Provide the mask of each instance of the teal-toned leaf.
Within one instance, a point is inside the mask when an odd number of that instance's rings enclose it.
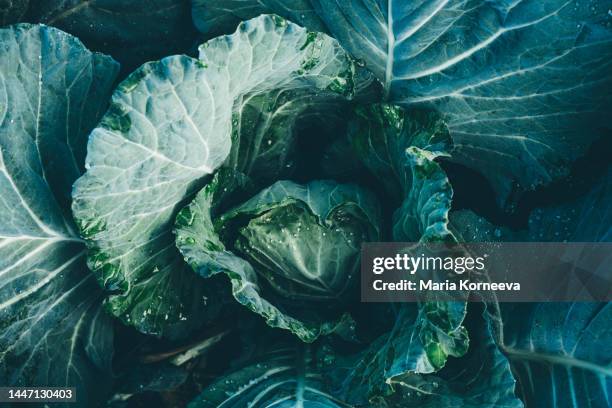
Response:
[[[249,200],[225,213],[219,223],[224,224],[241,215],[253,216],[280,205],[290,202],[299,201],[303,203],[321,220],[336,221],[338,213],[340,207],[349,204],[355,204],[362,210],[361,217],[363,221],[367,221],[369,225],[369,235],[375,237],[380,234],[379,227],[381,220],[381,216],[376,197],[371,193],[355,184],[341,184],[331,181],[312,181],[304,186],[290,181],[280,181],[265,189]]]
[[[353,93],[354,64],[331,38],[311,33],[277,16],[263,16],[242,24],[234,35],[215,38],[202,46],[200,60],[182,56],[169,57],[160,61],[146,64],[124,81],[114,93],[110,109],[90,137],[87,159],[87,173],[75,183],[73,210],[81,231],[92,249],[89,264],[109,293],[107,308],[124,322],[145,333],[173,336],[187,335],[189,330],[204,324],[206,303],[217,305],[212,299],[219,290],[193,273],[177,251],[171,231],[176,214],[206,182],[206,177],[225,162],[231,150],[232,134],[241,122],[234,119],[241,114],[246,102],[280,89],[301,94],[330,91],[346,98]]]
[[[528,241],[559,241],[582,242],[612,242],[612,169],[610,169],[600,178],[592,189],[578,199],[568,203],[552,207],[535,209],[529,219],[529,232]]]
[[[583,406],[604,407],[609,405],[609,395],[612,388],[612,331],[609,323],[612,318],[612,310],[609,303],[568,302],[564,303],[508,304],[493,304],[492,311],[499,334],[496,339],[501,351],[507,356],[519,385],[518,389],[521,397],[527,406],[579,407]],[[524,231],[513,231],[495,226],[470,212],[464,211],[451,214],[452,226],[464,239],[474,240],[507,241],[525,240],[539,241],[609,242],[612,237],[612,214],[610,207],[612,200],[612,172],[607,171],[587,194],[572,201],[555,207],[541,208],[534,211],[529,219],[529,229]]]
[[[448,157],[451,146],[451,141],[445,124],[437,113],[431,111],[415,109],[408,111],[398,106],[389,104],[360,105],[355,108],[348,125],[348,138],[353,149],[364,165],[385,187],[387,194],[401,204],[394,214],[392,232],[393,240],[410,242],[454,239],[447,228],[448,216],[453,192],[445,172],[435,160],[442,156]]]
[[[612,52],[610,1],[591,2],[576,0],[465,1],[429,0],[371,0],[349,1],[315,0],[295,2],[288,6],[280,1],[199,1],[194,3],[194,20],[200,29],[233,21],[243,15],[264,9],[292,19],[298,19],[309,28],[325,31],[337,39],[347,51],[365,62],[367,67],[384,83],[388,101],[407,107],[426,105],[439,110],[447,124],[454,143],[453,160],[481,172],[490,182],[499,195],[499,203],[506,203],[510,195],[554,180],[567,173],[570,162],[584,154],[592,141],[602,135],[602,129],[611,125],[607,109],[611,101],[610,87],[612,78],[609,62]]]
[[[251,407],[255,408],[275,406],[282,407],[329,408],[347,408],[352,406],[333,396],[324,378],[325,361],[321,358],[308,345],[281,345],[273,347],[256,361],[225,376],[206,388],[199,396],[188,405],[189,408],[200,408]]]
[[[122,72],[129,73],[145,62],[158,59],[171,54],[184,53],[195,47],[198,35],[191,20],[190,5],[188,0],[106,0],[102,1],[60,0],[30,0],[30,8],[25,18],[30,21],[57,27],[80,38],[91,49],[104,52],[112,56],[122,64]]]
[[[360,242],[376,240],[379,235],[380,213],[375,197],[355,185],[345,185],[324,181],[312,182],[304,186],[288,181],[279,181],[244,203],[222,215],[215,224],[211,215],[222,202],[222,189],[236,190],[240,189],[240,179],[222,171],[198,194],[193,202],[178,214],[176,227],[177,245],[187,261],[200,275],[207,277],[223,271],[231,281],[233,294],[237,301],[264,318],[270,326],[289,330],[305,341],[311,342],[319,336],[335,331],[347,331],[351,320],[342,307],[357,281]]]
[[[0,157],[0,383],[4,386],[76,387],[78,396],[77,406],[89,407],[107,390],[113,351],[113,325],[101,308],[102,293],[85,263],[85,245],[76,232],[70,213],[70,185],[81,173],[84,157],[86,135],[96,123],[107,103],[119,67],[110,57],[89,52],[79,40],[54,28],[23,24],[0,29]]]
[[[499,340],[499,347],[509,360],[518,382],[518,387],[521,397],[527,406],[581,407],[586,404],[595,407],[604,407],[609,405],[609,395],[612,388],[612,368],[610,364],[612,357],[612,331],[609,323],[612,318],[612,309],[609,303],[569,303],[503,304],[500,324],[503,335]]]

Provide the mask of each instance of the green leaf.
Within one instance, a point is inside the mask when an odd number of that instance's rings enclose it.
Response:
[[[414,147],[409,147],[406,152],[406,158],[410,171],[407,171],[411,180],[410,187],[401,205],[393,215],[393,240],[398,241],[415,242],[455,241],[456,239],[448,227],[448,214],[451,206],[453,191],[445,172],[435,160],[439,153],[432,152]]]
[[[241,215],[254,216],[277,206],[298,201],[304,203],[321,222],[326,221],[330,224],[337,220],[341,222],[341,218],[337,219],[338,212],[343,206],[349,212],[348,204],[354,204],[360,209],[362,213],[354,212],[364,221],[368,223],[368,235],[375,237],[380,235],[379,228],[381,217],[380,211],[376,197],[368,191],[353,183],[341,184],[327,180],[311,182],[303,186],[290,181],[280,181],[265,189],[251,199],[223,214],[219,223],[224,224]]]
[[[349,121],[348,130],[348,137],[355,151],[369,171],[382,182],[388,195],[399,201],[409,192],[411,184],[410,172],[406,171],[406,149],[413,146],[441,155],[448,154],[451,148],[451,141],[446,126],[441,118],[437,113],[425,110],[415,109],[407,111],[398,106],[384,103],[356,106]]]
[[[266,186],[277,180],[290,177],[294,172],[298,157],[297,144],[298,136],[306,124],[315,123],[322,128],[333,128],[334,124],[341,120],[341,112],[347,98],[352,98],[355,93],[363,95],[374,79],[355,65],[349,64],[345,72],[340,74],[342,79],[351,82],[342,94],[337,93],[337,89],[322,89],[314,94],[311,88],[277,89],[267,93],[244,96],[240,101],[241,109],[236,110],[233,115],[232,146],[230,153],[223,166],[248,176],[260,187]],[[317,47],[322,46],[324,38],[321,34],[309,33],[309,40]],[[316,62],[321,57],[315,49],[311,61]]]
[[[331,45],[327,36],[313,32],[308,32],[300,49],[303,59],[296,74],[307,76],[315,83],[316,93],[310,86],[283,86],[264,92],[256,92],[242,96],[234,102],[238,106],[232,113],[231,150],[222,167],[247,176],[255,186],[262,188],[278,180],[291,177],[299,163],[305,161],[297,150],[298,136],[305,139],[310,137],[310,128],[314,122],[317,130],[323,129],[333,135],[338,123],[345,120],[344,116],[349,107],[349,100],[358,99],[362,101],[373,99],[378,89],[378,84],[370,73],[349,59],[337,45]],[[306,73],[313,68],[317,65],[322,66],[318,72]],[[283,25],[285,20],[280,19],[275,23]],[[325,60],[331,62],[330,66],[324,67]]]
[[[394,241],[405,241],[410,242],[454,239],[447,227],[448,218],[453,192],[445,172],[435,160],[439,157],[448,157],[452,145],[445,123],[437,113],[425,110],[415,109],[407,111],[398,106],[387,104],[370,104],[356,107],[349,122],[348,137],[353,148],[365,166],[383,185],[388,195],[402,204],[393,215],[392,233]]]
[[[322,225],[309,208],[299,203],[292,203],[283,206],[273,207],[252,220],[240,230],[239,236],[235,244],[237,251],[254,263],[261,266],[261,274],[275,291],[291,300],[301,300],[328,301],[344,296],[353,279],[353,274],[357,271],[358,247],[346,237],[346,233],[333,225]],[[363,238],[355,237],[355,244]]]
[[[275,406],[284,407],[348,408],[350,405],[334,397],[327,385],[323,375],[325,363],[309,345],[280,345],[271,346],[269,351],[257,360],[225,376],[206,388],[199,396],[188,405],[189,408],[212,408],[249,406],[254,408]]]
[[[4,386],[77,387],[78,406],[91,407],[108,386],[113,348],[113,323],[101,308],[102,295],[94,277],[85,264],[85,245],[76,232],[70,213],[70,190],[73,182],[81,172],[84,156],[86,135],[96,123],[107,102],[119,66],[109,57],[89,52],[79,40],[54,28],[22,24],[0,30],[0,203],[0,383]]]
[[[611,124],[607,108],[611,102],[610,88],[612,77],[608,62],[612,54],[609,2],[582,2],[578,0],[525,0],[517,2],[472,0],[461,2],[441,0],[353,0],[349,1],[313,0],[285,3],[274,1],[217,1],[195,1],[193,14],[196,26],[204,32],[212,26],[218,27],[255,12],[275,13],[300,22],[311,29],[323,31],[336,38],[345,49],[364,63],[384,84],[388,101],[409,108],[426,105],[439,111],[447,123],[454,145],[453,160],[478,171],[488,178],[503,204],[519,192],[533,189],[567,174],[571,162],[585,153],[592,141],[604,134],[602,130]]]
[[[222,201],[222,188],[231,190],[240,188],[240,178],[222,171],[198,194],[193,202],[178,214],[176,227],[177,245],[187,261],[201,276],[208,277],[222,271],[231,279],[233,294],[237,301],[263,317],[270,326],[289,330],[305,341],[311,342],[321,335],[337,331],[346,331],[352,320],[341,308],[356,281],[360,243],[366,240],[376,240],[379,235],[380,215],[375,197],[355,185],[343,185],[325,181],[316,181],[303,186],[287,181],[277,182],[246,202],[222,215],[214,224],[211,215]]]
[[[298,301],[330,301],[344,297],[354,280],[354,275],[357,271],[359,250],[361,242],[373,240],[379,236],[378,229],[380,222],[379,209],[375,197],[354,185],[340,185],[333,182],[316,181],[303,186],[290,182],[282,181],[276,183],[253,198],[222,216],[221,221],[221,234],[228,235],[232,233],[234,220],[249,216],[249,221],[238,228],[235,244],[236,250],[250,261],[276,293],[287,298],[287,302]]]
[[[87,159],[87,173],[75,183],[73,210],[82,233],[92,249],[89,264],[109,292],[107,308],[124,322],[145,333],[175,337],[188,335],[189,330],[202,325],[206,318],[205,305],[221,306],[215,295],[220,289],[196,276],[184,262],[176,247],[171,231],[176,214],[206,182],[206,177],[225,162],[231,150],[232,132],[240,131],[240,116],[245,104],[278,89],[303,95],[329,91],[342,97],[350,97],[354,89],[354,64],[332,38],[311,33],[276,16],[262,16],[241,25],[235,34],[212,40],[202,46],[200,60],[178,55],[146,64],[125,80],[114,93],[110,109],[90,137]]]
[[[344,359],[344,362],[331,372],[337,383],[341,384],[341,395],[351,402],[362,403],[391,395],[402,388],[401,378],[415,374],[431,374],[442,368],[446,363],[448,356],[459,357],[466,353],[468,346],[468,338],[467,331],[462,325],[466,312],[466,308],[463,302],[429,302],[417,305],[402,304],[396,310],[393,328],[376,340],[362,353]]]
[[[387,407],[414,407],[433,408],[444,407],[453,408],[468,407],[472,408],[523,407],[523,403],[515,396],[515,381],[507,358],[502,354],[494,340],[494,330],[490,322],[476,313],[477,318],[467,322],[470,335],[470,346],[468,352],[460,359],[449,359],[448,364],[436,374],[426,375],[408,375],[393,380],[399,386],[397,393],[380,405]]]

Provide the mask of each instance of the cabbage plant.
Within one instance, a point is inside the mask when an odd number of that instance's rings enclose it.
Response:
[[[76,406],[303,407],[608,407],[612,381],[612,311],[608,303],[502,304],[490,298],[478,304],[432,298],[418,303],[374,304],[360,302],[360,249],[367,242],[611,241],[612,189],[609,157],[612,15],[609,2],[542,0],[443,1],[211,0],[175,1],[58,1],[14,0],[0,6],[0,386],[76,387]]]

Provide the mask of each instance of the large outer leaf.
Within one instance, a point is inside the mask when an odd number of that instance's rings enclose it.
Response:
[[[455,147],[453,160],[481,171],[491,182],[503,203],[514,190],[526,190],[551,181],[567,172],[568,162],[583,154],[593,140],[602,134],[602,128],[612,126],[606,110],[610,104],[612,41],[609,10],[611,1],[587,2],[576,0],[461,1],[455,0],[363,0],[357,1],[315,0],[292,2],[290,6],[274,1],[197,1],[193,3],[195,24],[202,30],[257,12],[274,12],[316,29],[324,28],[355,56],[362,59],[384,84],[390,102],[408,106],[427,104],[439,110],[447,121]]]
[[[355,67],[335,41],[325,35],[313,34],[276,16],[263,16],[242,24],[234,35],[216,38],[202,46],[200,60],[177,56],[146,64],[122,83],[114,94],[111,108],[90,137],[87,160],[88,171],[75,185],[73,210],[82,232],[94,249],[88,263],[107,289],[114,291],[108,299],[108,305],[113,314],[147,334],[187,335],[186,330],[199,325],[206,301],[203,287],[210,284],[200,280],[183,261],[175,246],[171,230],[176,212],[204,183],[204,177],[222,164],[230,151],[231,135],[241,123],[235,118],[244,107],[243,102],[255,96],[268,94],[275,89],[293,90],[332,91],[344,96],[352,94]]]
[[[350,317],[343,313],[341,299],[345,300],[349,287],[354,286],[360,243],[364,240],[376,240],[379,235],[380,216],[378,204],[374,196],[355,185],[334,183],[329,181],[315,181],[303,186],[289,181],[280,181],[220,217],[215,228],[211,217],[222,200],[224,192],[239,189],[240,179],[224,170],[217,173],[212,181],[200,191],[192,203],[178,214],[176,223],[177,245],[187,262],[201,275],[206,277],[223,272],[230,278],[233,294],[236,300],[264,318],[268,325],[289,330],[303,340],[311,342],[321,335],[348,329],[351,323]],[[240,232],[231,224],[253,218]],[[231,251],[232,241],[236,235],[240,236],[236,243],[237,254]],[[229,243],[222,241],[223,236],[232,236]]]
[[[351,406],[334,397],[327,386],[322,373],[323,369],[321,362],[313,354],[308,346],[300,345],[284,346],[280,345],[274,347],[258,361],[237,370],[217,381],[205,389],[202,394],[189,404],[188,408],[213,408],[246,407],[259,408],[276,406],[281,407],[329,408],[347,408]]]
[[[501,350],[508,358],[519,384],[520,394],[528,407],[552,406],[564,408],[569,407],[576,408],[585,406],[600,407],[609,407],[609,395],[612,390],[612,330],[609,325],[612,320],[612,306],[608,303],[580,303],[503,304],[500,325],[504,333],[499,342]]]
[[[84,157],[86,134],[95,124],[106,104],[119,67],[110,57],[90,52],[75,38],[56,29],[43,26],[18,25],[0,30],[0,189],[0,384],[23,386],[76,386],[79,406],[91,406],[95,395],[105,390],[113,351],[113,324],[101,309],[102,296],[93,276],[85,265],[85,246],[75,232],[69,206],[71,184],[81,172]]]
[[[566,302],[568,303],[511,304],[492,305],[499,308],[493,314],[498,327],[498,344],[502,352],[507,355],[519,384],[520,393],[527,406],[585,407],[609,407],[609,395],[612,390],[612,332],[610,325],[612,310],[609,303]],[[589,193],[571,202],[555,207],[536,209],[530,218],[528,231],[513,232],[503,228],[497,228],[475,214],[463,211],[451,215],[452,226],[463,238],[476,241],[487,240],[506,240],[598,242],[609,242],[612,237],[612,170],[608,170]]]
[[[192,47],[196,45],[197,33],[191,21],[189,0],[31,0],[27,16],[27,21],[38,22],[57,27],[78,37],[91,49],[101,51],[111,55],[121,63],[123,72],[128,73],[144,62],[161,58],[167,55],[186,52]]]

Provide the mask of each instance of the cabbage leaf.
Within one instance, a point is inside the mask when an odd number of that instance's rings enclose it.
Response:
[[[586,400],[593,406],[607,406],[612,384],[612,370],[610,366],[612,335],[609,323],[612,318],[612,309],[608,303],[571,302],[561,303],[533,303],[519,304],[491,302],[490,313],[497,330],[496,341],[502,353],[507,356],[518,384],[518,392],[527,406],[536,405],[568,407],[581,407]],[[463,211],[451,214],[452,228],[465,239],[476,241],[508,241],[523,240],[555,242],[559,241],[582,242],[609,242],[612,237],[612,212],[610,206],[612,195],[612,171],[608,170],[585,195],[560,205],[535,209],[530,218],[528,230],[513,231],[495,226],[471,212]]]
[[[285,344],[281,343],[269,346],[267,351],[249,364],[238,368],[223,378],[213,383],[203,390],[201,394],[188,405],[189,408],[211,408],[247,406],[252,407],[267,407],[272,406],[291,407],[348,408],[352,406],[335,397],[325,380],[324,373],[325,365],[317,352],[307,345],[299,344]]]
[[[189,206],[179,212],[176,225],[177,245],[187,261],[201,276],[208,277],[223,271],[231,280],[233,294],[236,300],[264,318],[268,325],[289,330],[305,341],[312,342],[320,335],[338,332],[350,335],[352,320],[347,313],[341,313],[351,289],[356,288],[360,242],[379,239],[380,216],[378,204],[374,196],[355,185],[344,185],[328,181],[315,181],[303,186],[289,181],[279,181],[242,204],[217,217],[217,222],[212,221],[217,206],[221,205],[224,190],[233,188],[240,180],[220,171]]]
[[[72,182],[82,173],[87,134],[97,122],[106,106],[119,66],[110,57],[88,51],[79,40],[56,29],[39,25],[19,24],[0,30],[0,126],[0,382],[3,386],[76,387],[78,407],[91,407],[109,386],[111,362],[113,354],[113,324],[102,308],[102,294],[85,262],[86,247],[78,235],[70,213],[70,194]]]

